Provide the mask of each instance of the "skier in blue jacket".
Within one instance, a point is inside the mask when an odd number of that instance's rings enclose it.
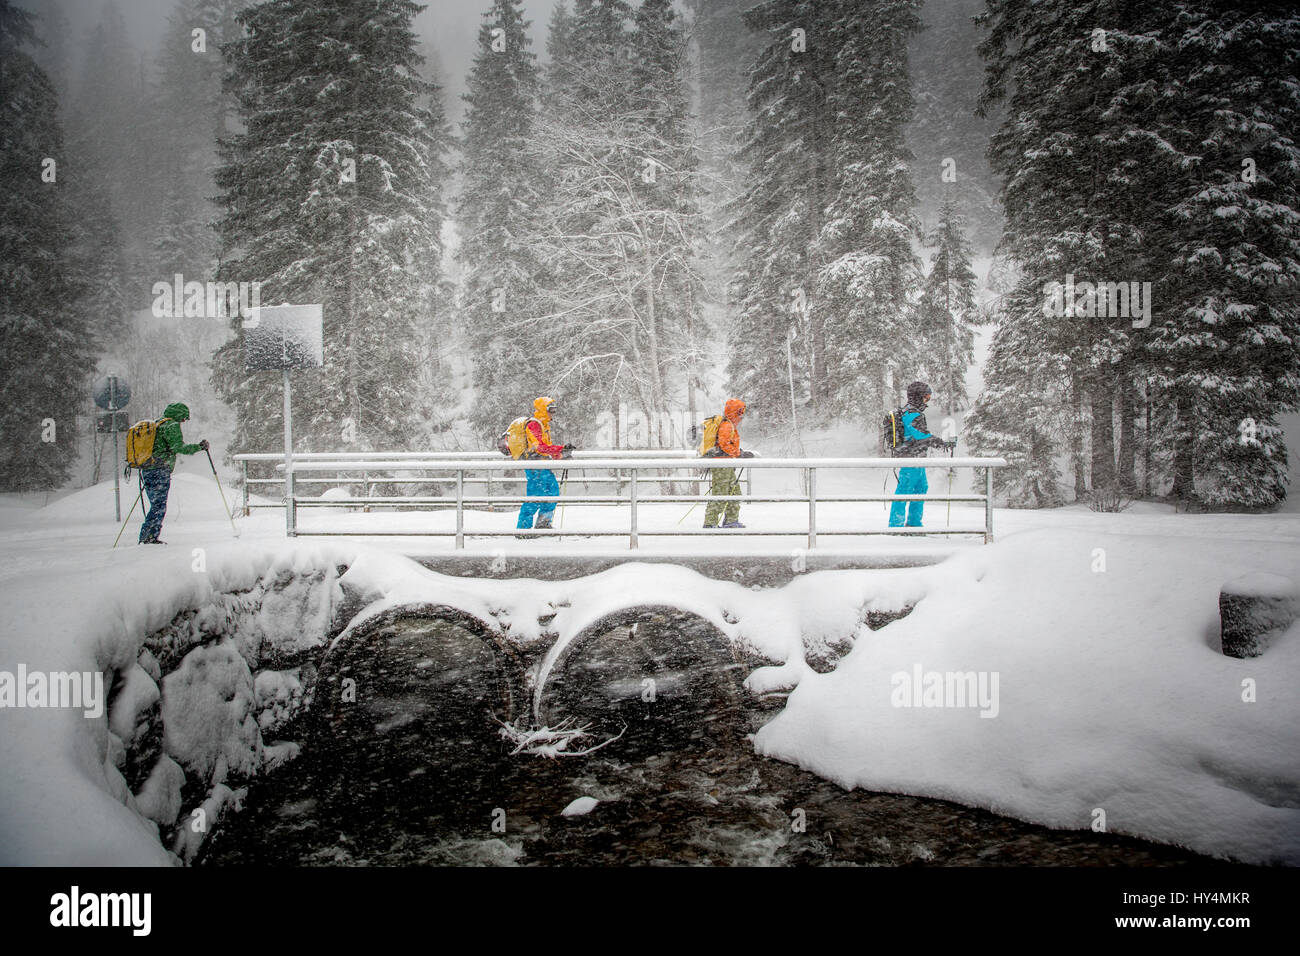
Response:
[[[922,457],[928,447],[954,448],[957,441],[946,441],[929,433],[924,413],[931,395],[929,385],[915,380],[907,388],[908,403],[900,417],[903,425],[904,440],[895,453],[900,457]],[[894,501],[891,508],[889,527],[903,527],[905,515],[907,527],[921,527],[924,501]],[[895,494],[925,494],[928,490],[925,467],[900,468]]]

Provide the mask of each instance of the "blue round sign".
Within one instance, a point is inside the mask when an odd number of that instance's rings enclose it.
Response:
[[[129,385],[124,378],[117,376],[106,376],[95,383],[93,394],[95,403],[98,407],[108,410],[116,410],[124,408],[129,404],[131,393]]]

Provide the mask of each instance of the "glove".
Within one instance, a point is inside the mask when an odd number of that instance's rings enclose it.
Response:
[[[207,451],[210,448],[208,440],[204,439],[199,442],[199,446],[201,450]]]
[[[745,450],[741,452],[739,457],[747,459],[754,458],[755,456],[753,452]]]
[[[562,446],[561,459],[570,459],[572,456],[572,446],[568,445]]]

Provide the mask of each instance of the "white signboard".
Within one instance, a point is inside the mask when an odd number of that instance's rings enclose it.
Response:
[[[321,304],[304,305],[284,305],[251,309],[243,325],[246,367],[250,369],[299,369],[320,367],[324,365],[323,346],[323,318]]]

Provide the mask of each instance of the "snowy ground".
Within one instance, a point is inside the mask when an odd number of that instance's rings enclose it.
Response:
[[[144,638],[187,610],[206,612],[262,581],[347,564],[349,581],[383,605],[442,600],[482,614],[489,603],[522,621],[568,600],[552,626],[565,638],[611,607],[667,602],[703,615],[730,637],[783,664],[758,669],[748,678],[751,689],[794,688],[785,710],[755,736],[759,752],[798,764],[842,784],[947,798],[1058,828],[1105,827],[1248,862],[1300,863],[1300,626],[1294,625],[1259,658],[1238,661],[1218,653],[1217,595],[1224,581],[1253,570],[1300,578],[1300,516],[1173,515],[1170,508],[1141,505],[1115,516],[1080,509],[996,513],[997,545],[983,548],[977,539],[828,538],[832,548],[951,549],[952,558],[929,568],[808,573],[784,588],[758,592],[667,565],[634,565],[567,582],[484,582],[443,577],[407,561],[400,553],[449,550],[450,538],[284,538],[282,513],[255,511],[236,542],[211,479],[177,474],[161,549],[135,546],[136,519],[115,551],[111,482],[42,506],[39,497],[0,498],[0,670],[130,670]],[[114,762],[131,716],[84,718],[78,710],[3,709],[0,720],[0,863],[165,863],[176,859],[160,847],[154,822],[177,797],[169,766],[146,793],[129,794]],[[266,766],[281,757],[246,720],[230,719],[220,740],[202,740],[203,723],[184,718],[185,703],[203,701],[194,665],[162,682],[169,751],[191,773],[202,772],[214,812],[233,797],[223,775],[251,752]],[[992,707],[899,706],[900,674],[973,672],[998,690]],[[304,591],[294,609],[260,607],[256,618],[261,640],[273,644],[323,642],[329,587]],[[469,539],[469,548],[504,554],[625,549],[623,539]],[[310,514],[306,520],[414,530],[451,523],[451,515]],[[687,545],[722,552],[801,547],[798,534],[785,538],[696,537]],[[833,672],[818,675],[803,662],[810,640],[857,639]],[[802,528],[802,505],[749,505],[742,518],[751,526]],[[883,527],[882,505],[819,509],[819,517],[851,527]],[[204,648],[206,672],[234,682],[248,648]],[[856,623],[867,604],[881,609],[916,602],[913,614],[874,632]],[[565,530],[608,527],[613,510],[566,508]],[[687,507],[675,505],[642,515],[643,528],[672,527]],[[513,512],[474,515],[469,529],[513,526]],[[953,525],[980,526],[978,509],[953,507]],[[139,679],[131,712],[149,706],[149,682]],[[672,539],[647,537],[643,550],[682,546]],[[1243,701],[1243,681],[1254,681],[1256,700]],[[927,525],[943,522],[943,508],[932,506]]]

